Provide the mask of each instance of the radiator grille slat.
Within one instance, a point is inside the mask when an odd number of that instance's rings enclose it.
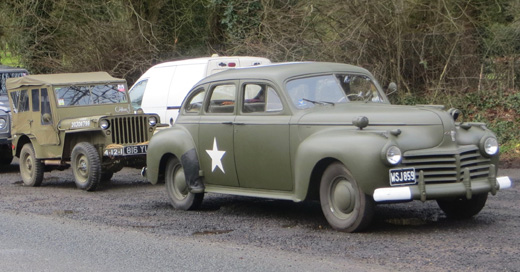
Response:
[[[489,173],[490,160],[482,156],[476,146],[466,146],[451,150],[442,150],[441,154],[435,154],[432,150],[422,151],[405,152],[402,164],[407,167],[414,167],[418,176],[421,169],[424,174],[424,179],[426,183],[452,183],[462,181],[464,169],[468,168],[470,174],[470,178],[488,177]]]
[[[112,125],[112,142],[115,144],[137,144],[145,142],[149,140],[148,127],[148,123],[147,116],[126,116],[122,117],[115,117],[108,119]]]

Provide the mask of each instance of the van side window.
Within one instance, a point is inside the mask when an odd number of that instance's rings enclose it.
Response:
[[[196,91],[198,93],[191,97],[187,103],[186,104],[185,112],[188,113],[199,113],[201,108],[202,108],[202,104],[205,96],[205,92],[203,88],[201,88]]]
[[[40,99],[39,89],[33,89],[31,90],[32,102],[32,111],[35,112],[39,112],[40,110],[40,104],[39,97]]]
[[[129,94],[131,102],[132,107],[136,110],[140,108],[141,108],[142,101],[143,97],[148,81],[148,79],[145,79],[135,84],[135,86],[130,90]]]
[[[42,117],[41,122],[42,125],[47,125],[52,124],[52,118],[50,106],[50,102],[47,90],[46,88],[42,88],[41,91],[41,113]],[[44,120],[43,116],[46,112],[47,113],[51,116],[51,120]],[[33,102],[34,104],[34,99]]]
[[[208,107],[207,112],[212,113],[234,113],[235,102],[236,86],[233,84],[225,84],[223,85],[219,85],[214,87],[212,91],[211,96]]]
[[[246,84],[244,87],[243,103],[243,107],[242,109],[244,113],[263,112],[277,112],[282,110],[283,108],[281,101],[278,95],[275,90],[271,87],[264,84]]]

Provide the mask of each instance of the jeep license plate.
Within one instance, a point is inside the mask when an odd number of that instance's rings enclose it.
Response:
[[[399,169],[390,169],[389,173],[390,179],[390,184],[391,186],[416,184],[416,176],[415,169],[413,168],[403,168]]]
[[[105,150],[103,154],[106,156],[118,156],[137,155],[146,154],[148,145],[137,145],[133,146],[127,146],[119,148],[115,148],[105,149]]]

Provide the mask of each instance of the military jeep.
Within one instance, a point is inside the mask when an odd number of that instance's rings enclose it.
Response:
[[[28,186],[38,186],[42,183],[44,170],[62,170],[72,166],[76,184],[78,188],[89,191],[95,190],[100,182],[110,180],[113,174],[126,166],[140,167],[144,164],[148,143],[160,118],[154,114],[134,114],[128,95],[126,81],[111,76],[105,72],[94,72],[92,73],[79,73],[44,75],[32,75],[21,78],[7,79],[7,86],[12,112],[12,133],[13,155],[19,158],[20,171],[24,184]]]

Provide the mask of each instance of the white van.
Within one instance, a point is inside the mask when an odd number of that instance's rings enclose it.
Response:
[[[159,115],[162,123],[168,123],[172,124],[176,118],[182,102],[189,90],[199,81],[207,76],[229,68],[261,65],[271,63],[269,59],[257,57],[244,57],[240,56],[226,57],[213,56],[211,57],[191,59],[161,63],[152,67],[141,76],[131,88],[129,92],[132,104],[135,110],[140,108],[146,113],[155,113]]]

